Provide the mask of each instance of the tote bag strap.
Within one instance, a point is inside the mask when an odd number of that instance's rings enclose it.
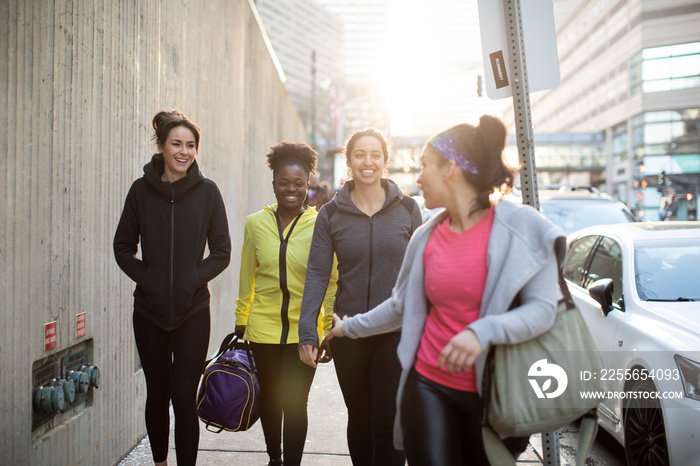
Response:
[[[597,415],[597,408],[593,408],[581,418],[579,429],[577,453],[576,456],[576,466],[583,466],[590,450],[593,444],[598,430]]]
[[[576,307],[571,294],[562,273],[561,266],[559,269],[559,286],[564,300],[566,304],[567,309],[570,310],[575,309]]]
[[[482,425],[482,438],[485,451],[491,465],[508,466],[515,465],[515,459],[510,452],[497,433],[488,425]]]
[[[516,460],[513,456],[497,433],[488,425],[482,425],[482,437],[485,451],[491,465],[510,466],[515,465]],[[581,419],[579,428],[578,441],[575,462],[575,466],[584,466],[586,459],[595,439],[598,428],[596,409],[592,409],[585,415]]]

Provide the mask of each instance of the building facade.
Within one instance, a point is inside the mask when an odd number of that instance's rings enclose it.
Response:
[[[336,16],[313,0],[257,0],[255,6],[268,38],[284,74],[285,85],[304,123],[308,142],[319,152],[318,171],[323,178],[331,180],[333,168],[333,150],[343,142],[345,85],[344,74],[344,25]]]
[[[187,14],[176,14],[159,0],[134,2],[10,1],[0,2],[0,124],[5,130],[2,142],[0,202],[0,319],[0,390],[2,394],[2,421],[0,425],[0,464],[16,466],[115,465],[145,436],[144,409],[147,388],[134,340],[132,324],[134,283],[117,267],[111,245],[128,190],[155,151],[150,122],[156,112],[178,107],[203,128],[198,163],[204,174],[219,185],[227,211],[233,252],[242,248],[246,215],[275,200],[263,154],[278,140],[304,138],[304,127],[278,73],[249,0],[183,0],[179,5]],[[229,268],[210,283],[212,327],[210,349],[218,348],[222,338],[234,328],[232,305],[237,297],[240,254],[233,253]]]
[[[684,0],[555,0],[561,83],[554,89],[530,96],[533,126],[536,133],[604,133],[606,162],[603,170],[601,188],[625,203],[645,219],[658,220],[659,207],[664,199],[676,195],[679,201],[678,219],[693,218],[700,187],[700,2]],[[513,126],[512,111],[506,111],[504,118]]]
[[[315,0],[339,19],[344,24],[344,65],[345,91],[344,110],[345,120],[344,124],[346,136],[359,127],[374,126],[388,133],[390,128],[390,117],[388,104],[382,86],[382,74],[387,57],[391,15],[391,0]]]

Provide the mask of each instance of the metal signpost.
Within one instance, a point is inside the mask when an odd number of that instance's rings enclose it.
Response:
[[[520,179],[523,203],[539,209],[539,203],[534,153],[534,134],[531,120],[527,69],[525,56],[522,17],[520,6],[520,0],[503,0],[504,6],[508,53],[511,73],[511,84],[516,131],[516,136],[519,158],[521,164]],[[558,431],[542,433],[543,465],[559,466],[559,446]]]
[[[527,68],[525,57],[523,26],[520,4],[520,0],[503,0],[505,17],[508,57],[511,74],[511,85],[519,160],[521,164],[520,178],[523,203],[539,209],[534,153],[534,134],[531,120]]]
[[[492,0],[478,0],[487,93],[493,99],[503,98],[512,95],[516,136],[519,158],[521,164],[520,179],[523,203],[539,209],[534,150],[534,136],[530,113],[529,86],[526,59],[526,43],[530,52],[531,63],[536,62],[533,68],[536,72],[534,90],[542,90],[554,87],[559,83],[559,70],[553,14],[551,0],[527,0],[526,30],[523,26],[523,13],[519,0],[502,0],[502,5]],[[560,462],[558,432],[542,433],[543,464],[559,466]]]

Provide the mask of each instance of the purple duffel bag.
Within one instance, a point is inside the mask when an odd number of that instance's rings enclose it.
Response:
[[[258,404],[260,389],[256,374],[255,364],[247,341],[241,341],[232,333],[225,338],[216,356],[206,362],[197,400],[198,413],[199,417],[206,425],[206,429],[212,432],[218,433],[224,430],[231,431],[244,431],[250,428],[259,419]]]

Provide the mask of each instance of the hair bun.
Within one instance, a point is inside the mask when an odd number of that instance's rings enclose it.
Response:
[[[173,109],[169,111],[160,111],[152,118],[152,127],[154,130],[153,140],[158,144],[164,144],[169,131],[174,127],[179,126],[183,126],[191,130],[195,137],[196,148],[199,149],[199,141],[201,134],[200,128],[182,112],[176,109]]]
[[[499,119],[490,115],[482,115],[479,120],[479,124],[476,129],[481,136],[483,141],[484,147],[487,153],[493,156],[497,154],[501,154],[505,147],[507,132],[504,123]]]

